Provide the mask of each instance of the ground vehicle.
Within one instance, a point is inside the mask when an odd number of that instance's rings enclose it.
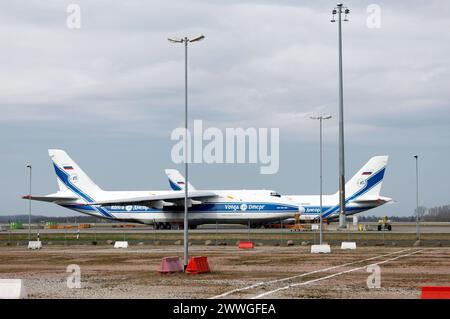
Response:
[[[391,231],[392,229],[391,221],[389,220],[387,216],[386,216],[379,220],[378,229],[378,231],[386,230]]]

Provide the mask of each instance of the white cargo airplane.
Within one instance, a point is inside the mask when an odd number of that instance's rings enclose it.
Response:
[[[374,156],[345,184],[346,199],[345,201],[346,205],[345,209],[346,215],[351,215],[371,209],[392,201],[389,197],[380,196],[381,187],[388,159],[388,156]],[[317,220],[320,216],[320,195],[285,195],[280,199],[287,199],[304,208],[304,212],[300,216],[300,220]],[[339,216],[339,192],[331,195],[323,195],[322,200],[322,217],[328,220],[332,220]],[[170,186],[175,190],[182,190],[184,182],[183,176],[177,170],[165,170],[169,178]],[[287,222],[292,222],[295,220],[290,218]],[[192,189],[191,184],[188,189]]]
[[[49,153],[57,176],[59,191],[53,194],[42,196],[27,195],[22,198],[40,201],[49,202],[86,214],[107,219],[152,224],[157,228],[170,228],[172,224],[182,224],[184,217],[184,178],[176,180],[177,190],[159,191],[104,191],[94,183],[74,161],[62,150],[50,149]],[[234,224],[262,223],[282,220],[296,217],[305,210],[289,198],[282,198],[277,192],[266,190],[232,190],[200,191],[192,188],[188,188],[189,208],[189,224],[193,229],[198,225],[207,223]],[[166,170],[167,174],[177,174],[181,176],[176,170]]]

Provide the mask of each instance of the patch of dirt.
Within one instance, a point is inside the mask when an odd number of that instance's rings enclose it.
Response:
[[[0,247],[0,278],[24,278],[26,288],[31,298],[208,298],[234,289],[241,288],[261,282],[305,274],[330,267],[355,262],[355,264],[319,272],[230,294],[227,298],[247,298],[291,284],[305,282],[391,258],[397,255],[379,257],[369,261],[362,261],[368,258],[396,252],[401,255],[409,252],[398,252],[405,248],[393,247],[358,247],[356,251],[342,251],[334,246],[331,254],[311,254],[308,247],[258,247],[252,250],[241,250],[236,247],[192,246],[190,250],[192,256],[207,256],[212,273],[192,275],[182,273],[168,274],[160,274],[156,271],[163,257],[172,256],[182,256],[182,246],[161,246],[155,247],[143,245],[138,247],[120,250],[109,247],[72,246],[68,247],[53,245],[38,251],[30,251],[23,247]],[[426,285],[450,285],[450,248],[424,248],[420,253],[381,264],[381,288],[369,289],[366,283],[369,274],[365,268],[313,282],[309,284],[290,288],[271,294],[269,298],[420,298],[420,287]],[[67,283],[69,274],[66,270],[69,264],[78,264],[81,269],[81,289],[69,289]]]

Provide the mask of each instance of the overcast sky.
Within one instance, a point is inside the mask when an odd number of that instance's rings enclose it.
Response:
[[[280,128],[280,170],[274,175],[259,175],[260,164],[192,164],[191,183],[202,189],[274,189],[285,194],[317,194],[319,189],[318,176],[318,123],[307,118],[314,113],[332,114],[334,118],[324,123],[324,191],[332,194],[338,189],[338,108],[337,25],[329,22],[335,2],[328,1],[91,1],[4,1],[0,7],[0,143],[2,215],[27,213],[27,202],[19,198],[28,192],[27,162],[33,164],[33,194],[47,194],[57,190],[56,179],[47,154],[47,148],[64,148],[99,186],[107,190],[146,190],[169,189],[163,169],[171,167],[183,169],[171,161],[170,152],[174,142],[170,140],[171,130],[183,125],[183,46],[169,43],[166,37],[205,34],[205,40],[191,45],[189,50],[190,119],[203,119],[204,126],[225,127]],[[415,206],[415,165],[413,155],[420,156],[420,203],[428,207],[449,204],[450,112],[450,2],[443,1],[348,1],[344,4],[351,8],[350,21],[344,24],[344,85],[346,160],[346,174],[349,179],[372,155],[390,155],[382,194],[394,198],[397,202],[364,213],[368,215],[411,215]],[[66,24],[67,6],[75,2],[81,6],[81,29],[69,29]],[[49,204],[33,203],[34,214],[73,215],[77,213]],[[367,5],[377,3],[381,9],[381,28],[367,28]]]

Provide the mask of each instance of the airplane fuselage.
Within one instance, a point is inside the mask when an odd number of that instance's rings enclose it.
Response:
[[[201,202],[188,208],[189,224],[194,225],[209,223],[234,224],[262,223],[273,221],[278,221],[293,217],[304,210],[289,199],[270,196],[270,191],[230,190],[213,191],[218,196]],[[60,205],[78,212],[109,219],[130,220],[146,224],[163,223],[182,223],[184,218],[184,206],[167,206],[160,208],[149,207],[140,205],[110,205],[104,206],[90,205],[88,200],[69,203],[61,203]],[[145,196],[150,194],[155,195],[167,194],[174,191],[150,191],[114,192],[103,193],[95,200],[112,200],[116,198]]]

